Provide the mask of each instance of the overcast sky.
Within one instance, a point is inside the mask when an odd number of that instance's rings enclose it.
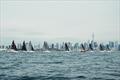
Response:
[[[94,33],[96,42],[97,41],[108,41],[112,40],[114,41],[119,39],[119,14],[120,4],[119,0],[112,0],[108,1],[104,0],[96,0],[98,1],[90,0],[83,1],[85,0],[77,1],[79,0],[73,1],[75,0],[67,1],[62,0],[61,2],[60,0],[54,1],[42,1],[34,0],[36,1],[21,0],[23,1],[17,0],[18,1],[13,0],[9,1],[5,0],[6,1],[2,0],[0,2],[0,30],[1,38],[0,36],[1,42],[2,44],[6,44],[11,43],[12,39],[18,42],[25,40],[37,41],[36,42],[47,40],[45,41],[84,41],[91,40],[92,34],[93,33]]]

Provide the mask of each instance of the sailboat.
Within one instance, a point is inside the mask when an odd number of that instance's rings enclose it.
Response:
[[[118,51],[120,51],[120,43],[118,46]]]
[[[26,47],[27,51],[34,51],[34,49],[30,40],[29,43],[26,43]]]
[[[24,51],[27,51],[25,41],[23,41],[22,49],[20,50]]]
[[[16,52],[17,50],[16,45],[13,39],[11,46],[11,49],[15,50]]]
[[[14,41],[15,40],[13,40],[11,45],[10,45],[8,49],[5,50],[8,52],[19,52],[16,50],[18,50]]]
[[[85,52],[86,51],[84,46],[85,45],[81,44],[81,52]]]
[[[89,50],[92,51],[94,50],[92,44],[90,42],[89,46]]]
[[[99,46],[99,50],[103,52],[104,50],[104,45],[100,44]]]
[[[44,41],[43,48],[42,48],[44,52],[51,52],[49,50],[49,46],[47,42],[48,41]]]
[[[69,51],[69,47],[67,43],[65,43],[65,51]]]
[[[107,43],[106,47],[106,51],[110,51],[111,50],[109,45]]]

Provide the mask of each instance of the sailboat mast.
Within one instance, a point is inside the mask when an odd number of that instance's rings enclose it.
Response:
[[[92,33],[92,40],[94,43],[94,33]]]

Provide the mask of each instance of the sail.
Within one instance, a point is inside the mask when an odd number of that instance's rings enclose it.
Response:
[[[34,51],[34,49],[32,45],[31,41],[29,41],[29,50],[32,51],[30,50]]]
[[[23,41],[22,49],[23,51],[27,51],[25,41]]]
[[[82,51],[83,49],[85,52],[85,48],[83,44],[81,44]]]
[[[66,42],[65,44],[65,51],[69,51],[69,48]]]
[[[100,43],[99,48],[102,52],[104,50],[104,46],[101,44]]]
[[[44,40],[43,49],[48,50],[49,48],[48,43],[45,41]]]
[[[93,48],[92,44],[89,44],[89,50],[93,50]]]
[[[108,43],[106,46],[106,50],[109,51],[110,49],[110,47]]]
[[[120,51],[120,43],[118,46],[118,51]]]
[[[16,45],[13,39],[11,46],[11,49],[16,50],[17,50]]]

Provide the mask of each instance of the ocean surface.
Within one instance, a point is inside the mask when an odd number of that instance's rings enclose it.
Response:
[[[44,52],[14,52],[0,51],[0,80],[120,80],[120,52],[80,52],[69,52],[61,51],[63,52],[58,51]]]

